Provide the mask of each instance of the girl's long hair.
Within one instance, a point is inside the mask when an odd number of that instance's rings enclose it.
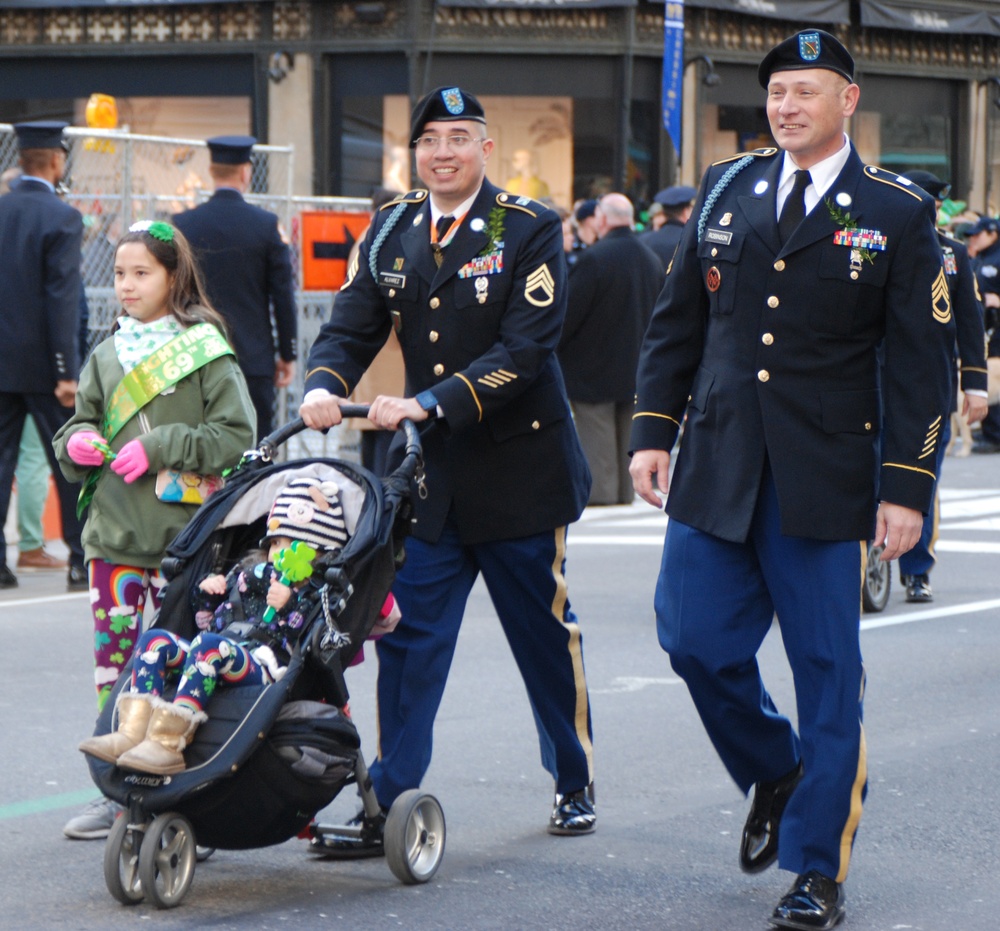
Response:
[[[156,261],[160,263],[171,275],[171,285],[167,297],[168,311],[186,327],[202,322],[212,323],[231,343],[231,333],[223,316],[211,306],[192,248],[184,235],[174,225],[163,223],[172,230],[173,238],[171,242],[166,242],[150,234],[148,230],[130,230],[123,235],[116,245],[115,256],[122,245],[134,242],[143,244]]]

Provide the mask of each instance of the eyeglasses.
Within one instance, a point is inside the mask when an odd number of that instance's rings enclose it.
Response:
[[[452,151],[461,151],[466,149],[470,144],[485,141],[481,138],[477,138],[467,135],[451,135],[443,137],[432,135],[418,137],[415,141],[415,147],[425,151],[436,151],[443,141]]]

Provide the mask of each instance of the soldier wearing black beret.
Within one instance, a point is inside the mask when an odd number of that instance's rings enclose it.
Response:
[[[543,764],[556,783],[548,831],[564,835],[587,834],[595,829],[590,715],[579,626],[566,597],[564,562],[567,525],[577,520],[587,501],[591,480],[573,423],[555,352],[566,311],[567,279],[560,218],[542,203],[495,188],[485,177],[493,147],[479,100],[459,87],[441,87],[424,97],[413,111],[410,142],[415,151],[417,174],[427,187],[404,194],[378,211],[309,358],[301,414],[309,427],[320,429],[340,422],[338,399],[348,396],[392,329],[398,337],[406,367],[406,397],[377,396],[368,415],[377,426],[394,429],[405,416],[421,425],[426,472],[426,495],[413,494],[415,520],[405,562],[393,590],[404,616],[398,628],[378,643],[379,754],[370,771],[379,802],[387,809],[402,792],[418,786],[430,762],[432,730],[470,588],[482,573],[535,710]],[[381,851],[382,823],[368,818],[361,840],[325,838],[328,851],[345,856]]]
[[[631,471],[638,494],[657,507],[669,484],[669,521],[655,603],[660,642],[688,689],[723,763],[742,791],[755,790],[738,855],[742,870],[756,874],[775,862],[798,876],[770,917],[776,927],[824,931],[845,916],[844,887],[867,784],[866,746],[861,711],[865,680],[859,640],[860,581],[869,543],[886,546],[882,558],[894,559],[914,545],[933,498],[937,451],[949,402],[955,326],[931,197],[898,175],[862,163],[844,130],[860,99],[851,55],[832,34],[810,28],[786,39],[767,54],[758,70],[771,129],[778,146],[726,158],[708,168],[647,331],[638,370]],[[776,710],[760,676],[756,654],[776,615],[796,688],[797,728]],[[671,477],[670,453],[684,423],[684,440]]]
[[[66,159],[62,122],[42,121],[15,124],[22,174],[12,191],[0,198],[0,279],[4,283],[0,304],[0,328],[4,333],[0,354],[0,454],[0,588],[16,587],[18,580],[6,564],[3,525],[9,506],[19,443],[26,415],[31,413],[49,458],[59,498],[64,539],[70,552],[68,586],[72,591],[88,587],[75,503],[79,488],[66,481],[53,454],[52,436],[72,416],[81,361],[79,343],[82,286],[80,269],[83,228],[81,213],[58,198],[56,188],[65,173]]]

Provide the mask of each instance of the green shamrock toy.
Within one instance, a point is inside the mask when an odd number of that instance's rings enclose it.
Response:
[[[317,550],[302,541],[294,541],[290,546],[281,549],[274,560],[275,569],[280,573],[279,582],[284,585],[289,586],[303,581],[309,578],[313,571],[312,561],[317,557]],[[262,620],[263,624],[271,624],[277,612],[272,606],[268,606],[263,615]]]

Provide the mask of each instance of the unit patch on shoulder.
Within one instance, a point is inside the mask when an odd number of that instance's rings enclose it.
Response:
[[[546,264],[544,262],[540,267],[530,274],[526,279],[524,295],[526,300],[535,307],[547,307],[553,303],[555,290],[555,282]]]
[[[942,265],[932,287],[932,313],[935,320],[942,324],[948,324],[952,319],[950,295],[944,269]]]

